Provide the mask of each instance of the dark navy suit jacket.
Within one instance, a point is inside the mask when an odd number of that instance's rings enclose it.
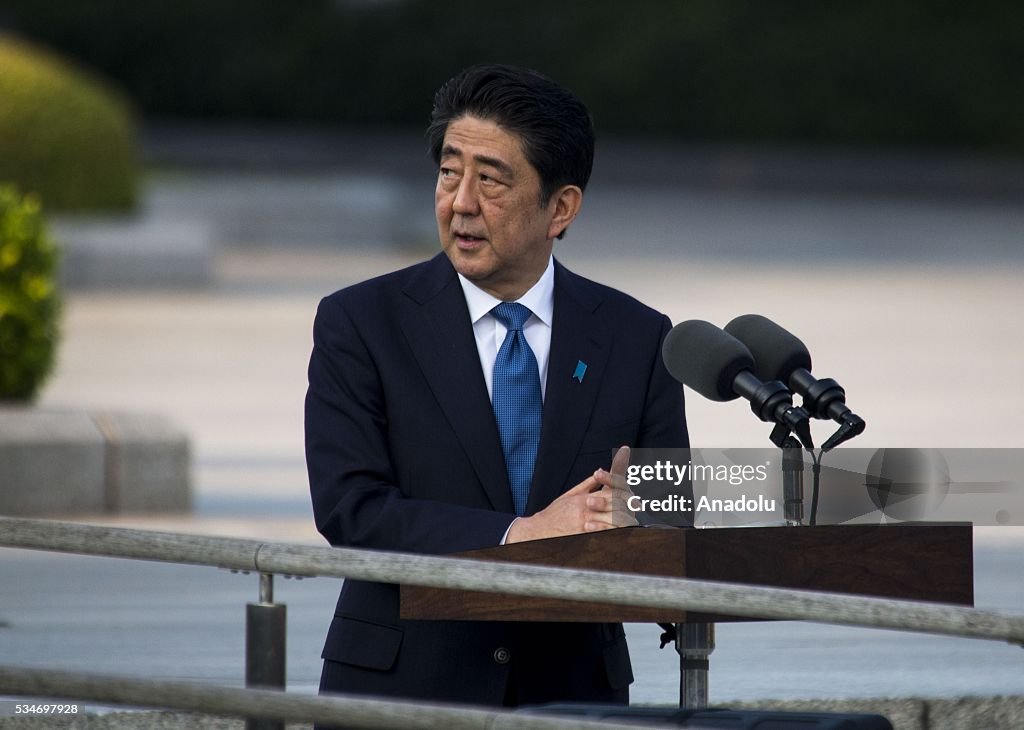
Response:
[[[437,554],[497,546],[515,516],[495,419],[485,385],[464,295],[453,267],[443,253],[428,261],[342,290],[322,300],[315,321],[305,418],[307,463],[317,527],[332,545]],[[404,621],[399,619],[399,591],[395,585],[346,580],[326,642],[321,690],[498,705],[512,697],[515,702],[626,700],[632,675],[623,632],[620,625]],[[636,447],[687,447],[682,387],[671,380],[661,361],[661,342],[671,326],[667,318],[626,295],[573,274],[556,262],[552,337],[540,444],[527,510],[532,515],[600,467],[608,468],[612,449],[624,444]],[[580,360],[588,365],[581,382],[572,377]]]

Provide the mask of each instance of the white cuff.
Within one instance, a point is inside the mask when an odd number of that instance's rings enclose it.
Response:
[[[511,528],[520,518],[516,517],[510,524],[506,530],[504,535],[498,545],[505,545]]]

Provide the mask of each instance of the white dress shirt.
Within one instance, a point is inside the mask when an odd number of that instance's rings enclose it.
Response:
[[[554,277],[553,258],[549,257],[548,265],[536,284],[515,302],[527,307],[532,313],[524,325],[523,332],[538,364],[542,398],[546,395],[546,380],[550,351],[552,326]],[[507,329],[490,311],[503,301],[482,290],[462,275],[458,274],[468,307],[485,382],[489,396],[493,399],[493,370],[497,355],[507,333]]]

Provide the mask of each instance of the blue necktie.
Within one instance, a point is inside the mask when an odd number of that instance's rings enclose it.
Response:
[[[524,515],[540,438],[542,409],[542,400],[538,364],[521,328],[532,313],[527,307],[516,303],[501,303],[490,311],[509,331],[498,352],[493,371],[492,400],[516,512]]]

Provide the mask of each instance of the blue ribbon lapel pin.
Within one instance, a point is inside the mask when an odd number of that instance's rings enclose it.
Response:
[[[571,378],[574,379],[581,383],[583,382],[583,379],[587,370],[587,364],[580,359],[577,363],[575,370]]]

